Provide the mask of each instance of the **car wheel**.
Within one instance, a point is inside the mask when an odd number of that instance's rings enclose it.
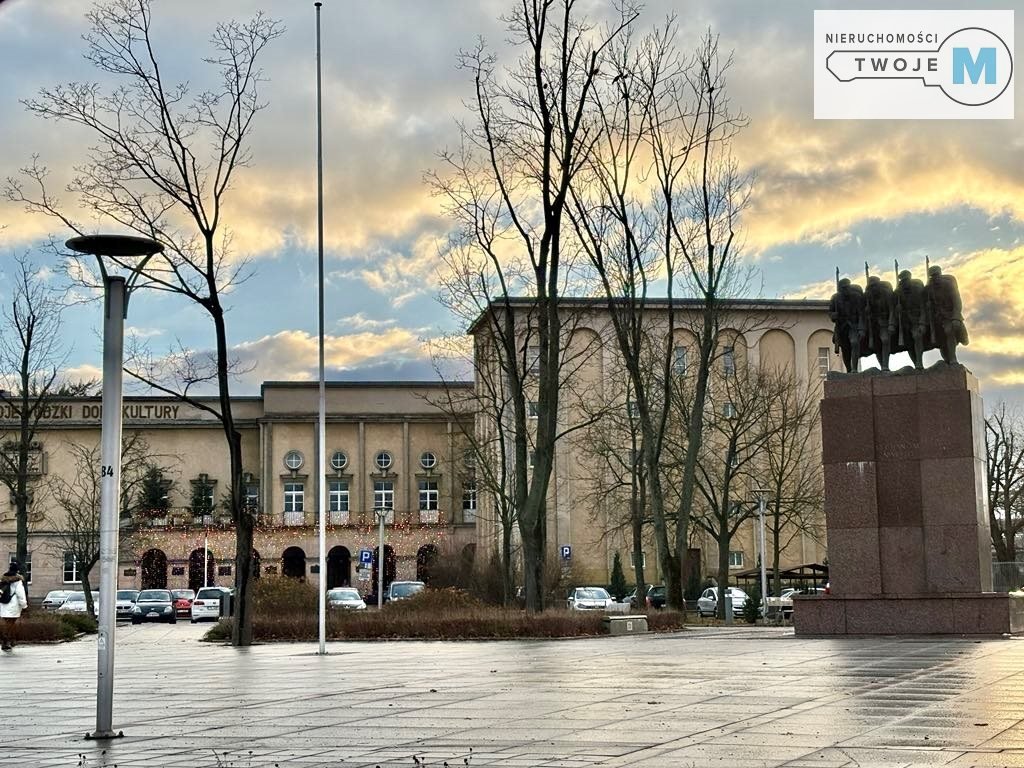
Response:
[[[133,618],[131,621],[131,624],[134,625],[138,625],[140,622],[137,620]]]
[[[175,624],[177,623],[177,619],[178,618],[174,617],[170,619],[169,623],[174,624]]]

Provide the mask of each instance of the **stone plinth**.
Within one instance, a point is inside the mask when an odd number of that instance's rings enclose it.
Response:
[[[832,376],[825,383],[825,395],[821,405],[826,518],[832,595],[820,599],[798,600],[794,606],[794,621],[798,634],[957,633],[1000,633],[1021,631],[1021,610],[1011,597],[992,593],[991,554],[986,503],[983,409],[976,378],[963,367],[939,364],[925,372],[871,373]]]

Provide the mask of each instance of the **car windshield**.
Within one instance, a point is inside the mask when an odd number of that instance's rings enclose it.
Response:
[[[166,590],[145,590],[140,593],[138,597],[138,602],[169,602],[171,599],[170,592]]]
[[[191,590],[172,590],[171,594],[174,598],[178,599],[182,598],[187,599],[195,599],[195,592]]]
[[[50,591],[43,600],[48,600],[61,599],[65,597],[68,593],[64,591]]]
[[[85,597],[84,592],[74,592],[69,595],[66,602],[85,602]]]
[[[392,584],[392,595],[396,597],[407,597],[415,594],[424,589],[424,585],[419,583],[407,583],[403,584]]]
[[[204,588],[199,591],[195,599],[214,600],[219,600],[222,593],[221,589]]]
[[[119,600],[124,600],[135,601],[139,593],[133,590],[121,590],[116,593],[116,598]]]
[[[604,588],[591,588],[578,588],[576,591],[576,595],[577,599],[609,599],[609,594]]]
[[[354,589],[338,589],[329,591],[328,595],[330,599],[339,600],[360,600],[361,598],[359,592]]]
[[[665,586],[656,586],[651,588],[649,594],[653,596],[663,595],[665,591]]]

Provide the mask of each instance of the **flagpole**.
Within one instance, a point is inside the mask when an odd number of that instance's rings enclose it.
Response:
[[[325,554],[326,540],[325,530],[326,522],[326,466],[325,462],[326,444],[326,420],[324,332],[324,245],[322,121],[321,48],[320,15],[321,2],[315,2],[316,14],[316,62],[317,68],[316,89],[318,217],[318,312],[319,380],[318,443],[317,457],[318,519],[319,538],[318,621],[319,654],[326,654],[326,560]]]

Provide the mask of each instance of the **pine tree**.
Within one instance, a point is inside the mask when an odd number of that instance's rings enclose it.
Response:
[[[169,508],[169,502],[167,494],[167,482],[164,478],[163,473],[158,467],[151,466],[144,475],[139,493],[138,508],[141,513],[149,517],[158,518],[165,516]]]
[[[619,553],[617,551],[614,556],[610,585],[610,592],[616,599],[621,601],[623,597],[627,594],[627,582],[623,570]]]

